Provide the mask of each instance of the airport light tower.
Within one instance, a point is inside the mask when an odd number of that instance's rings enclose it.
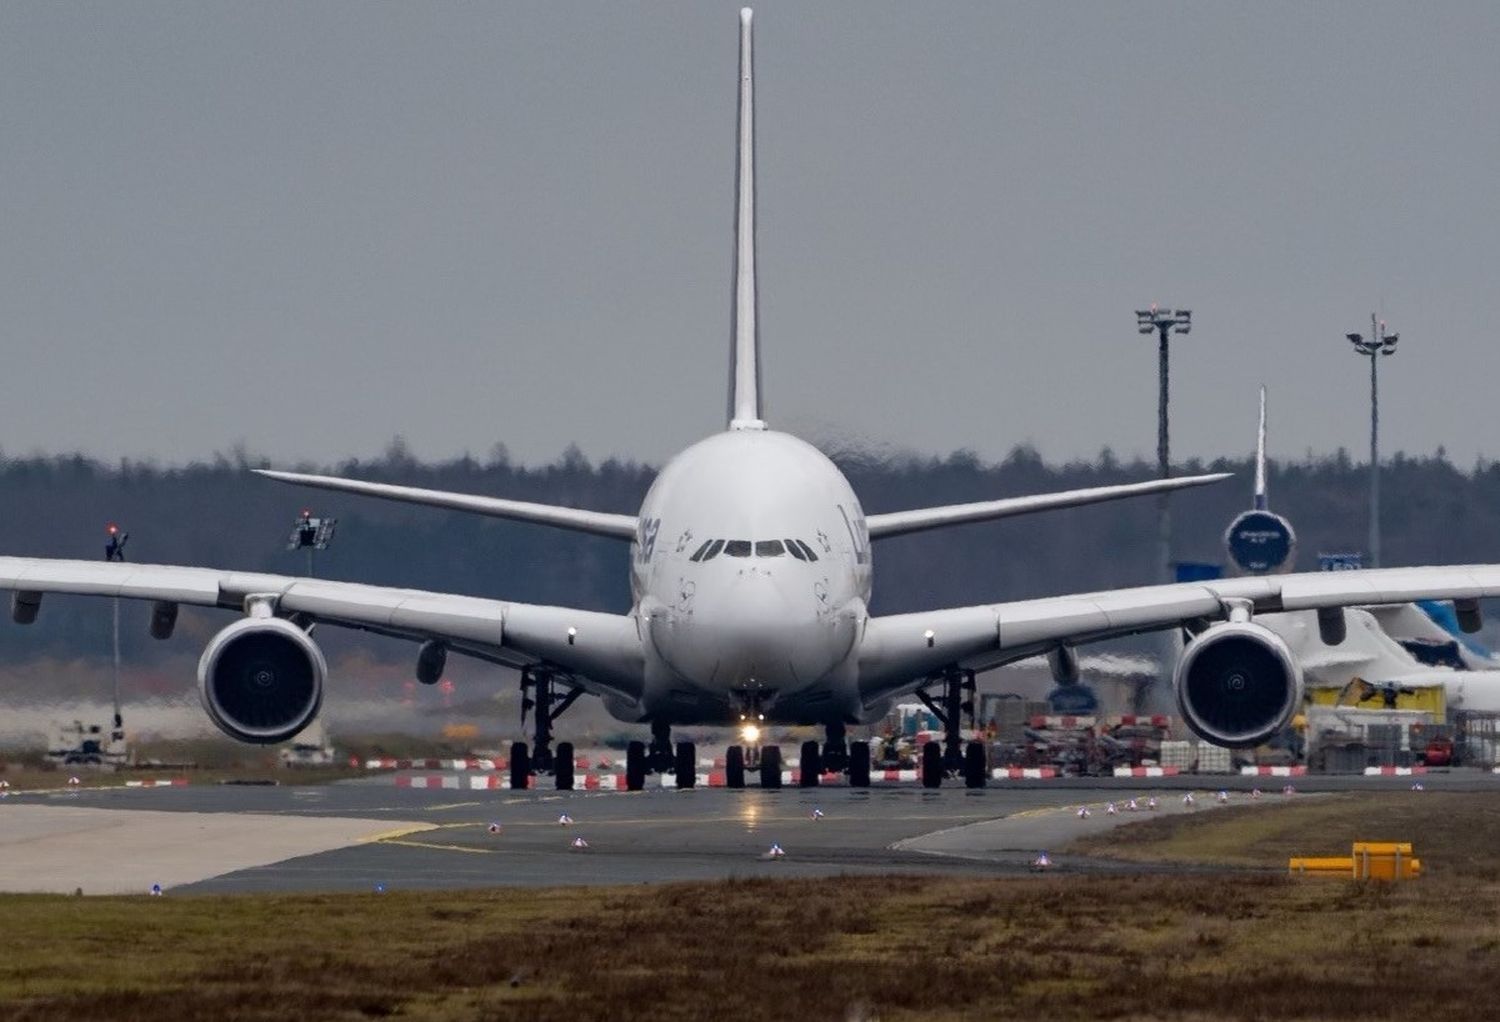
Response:
[[[1191,330],[1191,310],[1159,308],[1154,302],[1147,310],[1136,310],[1139,333],[1143,335],[1158,333],[1159,389],[1158,412],[1158,473],[1161,480],[1170,476],[1169,444],[1169,336],[1174,333],[1185,335]],[[1157,496],[1158,520],[1158,581],[1165,583],[1173,581],[1171,563],[1171,526],[1168,494],[1164,493]]]
[[[1368,340],[1358,333],[1345,334],[1358,356],[1368,358],[1370,362],[1371,419],[1370,424],[1370,459],[1368,565],[1377,568],[1380,562],[1379,468],[1378,449],[1378,367],[1380,359],[1394,354],[1400,334],[1386,332],[1386,324],[1371,313],[1371,333]]]
[[[113,697],[114,709],[111,739],[116,742],[123,741],[124,737],[120,690],[121,658],[120,639],[120,597],[115,595],[112,602]],[[107,540],[105,554],[107,562],[124,563],[124,549],[130,535],[112,521],[106,525]]]

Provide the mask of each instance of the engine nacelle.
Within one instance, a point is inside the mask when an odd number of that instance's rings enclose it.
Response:
[[[307,633],[288,621],[271,617],[248,617],[230,624],[210,641],[200,661],[198,671],[200,694],[206,713],[220,730],[239,741],[257,744],[273,744],[290,739],[310,724],[319,712],[327,669],[325,658]]]
[[[1302,704],[1304,675],[1287,645],[1277,634],[1252,622],[1228,622],[1211,627],[1187,645],[1174,673],[1174,686],[1183,718],[1195,734],[1217,745],[1238,748],[1257,746],[1286,725]]]

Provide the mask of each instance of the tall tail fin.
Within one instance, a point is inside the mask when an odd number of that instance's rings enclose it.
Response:
[[[755,186],[752,21],[752,9],[746,7],[740,11],[740,29],[737,140],[733,329],[729,402],[729,429],[763,429],[759,388],[760,365],[758,344],[755,224]]]
[[[1258,510],[1266,510],[1268,506],[1267,499],[1266,466],[1266,389],[1263,384],[1260,389],[1259,421],[1256,454],[1255,473],[1254,508]]]

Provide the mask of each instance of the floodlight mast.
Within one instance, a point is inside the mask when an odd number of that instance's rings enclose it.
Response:
[[[1380,358],[1394,355],[1400,334],[1386,332],[1386,324],[1371,313],[1371,332],[1368,340],[1358,333],[1345,334],[1358,356],[1370,358],[1371,415],[1370,436],[1370,459],[1368,561],[1369,567],[1379,567],[1381,556],[1380,515],[1379,500],[1378,407],[1378,365]]]
[[[113,690],[114,712],[111,736],[114,741],[121,741],[124,737],[120,690],[121,656],[120,645],[120,599],[117,595],[112,602]],[[112,521],[106,525],[107,540],[105,551],[107,562],[124,562],[124,548],[130,535]]]
[[[1143,335],[1158,333],[1159,388],[1158,411],[1158,476],[1166,480],[1170,475],[1169,432],[1169,334],[1188,334],[1191,329],[1191,310],[1161,308],[1154,302],[1148,309],[1136,311],[1139,333]],[[1158,582],[1173,582],[1171,564],[1171,529],[1169,495],[1164,492],[1157,497],[1158,521]]]

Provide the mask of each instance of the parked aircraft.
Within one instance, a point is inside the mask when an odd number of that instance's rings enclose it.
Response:
[[[1318,625],[1318,614],[1307,611],[1262,615],[1258,621],[1281,637],[1296,658],[1310,685],[1366,695],[1365,702],[1393,703],[1398,693],[1438,685],[1444,688],[1446,706],[1451,710],[1500,711],[1500,660],[1462,632],[1454,608],[1446,602],[1430,601],[1377,604],[1351,608],[1345,613],[1344,640],[1331,644]],[[1237,516],[1225,532],[1224,543],[1231,562],[1245,574],[1267,574],[1290,571],[1297,543],[1291,521],[1270,510],[1267,496],[1266,391],[1261,387],[1253,507]]]
[[[675,770],[679,784],[692,784],[697,754],[691,743],[670,744],[673,725],[779,722],[823,726],[826,741],[802,747],[803,782],[815,784],[823,768],[846,771],[852,785],[869,783],[869,747],[845,741],[847,726],[879,718],[895,698],[922,690],[942,709],[946,739],[923,748],[923,781],[932,786],[956,772],[972,787],[985,783],[985,748],[963,744],[959,723],[978,672],[1041,653],[1072,666],[1080,643],[1169,628],[1186,628],[1192,635],[1173,677],[1184,718],[1197,734],[1224,745],[1252,746],[1284,725],[1302,703],[1303,671],[1287,642],[1256,619],[1273,611],[1314,610],[1320,636],[1334,647],[1346,636],[1344,606],[1452,598],[1464,628],[1478,628],[1478,598],[1500,595],[1500,566],[1444,567],[1253,577],[1107,591],[886,616],[870,615],[873,542],[932,528],[1204,485],[1224,476],[1200,476],[867,515],[839,468],[809,443],[769,428],[762,414],[756,283],[752,21],[747,9],[740,19],[732,352],[728,425],[665,464],[635,516],[295,473],[263,473],[288,482],[571,529],[630,542],[632,608],[618,614],[314,579],[207,568],[0,557],[0,587],[13,591],[12,619],[30,623],[47,593],[78,593],[152,601],[151,634],[170,637],[181,605],[216,607],[242,614],[210,640],[197,669],[203,707],[219,729],[244,742],[274,743],[300,732],[320,711],[327,666],[312,633],[314,624],[355,628],[420,642],[415,668],[420,681],[437,682],[450,651],[516,667],[535,712],[534,741],[513,749],[511,772],[523,784],[533,768],[553,770],[560,788],[572,785],[571,746],[552,747],[554,721],[583,693],[599,696],[618,719],[650,724],[652,743],[632,742],[627,751],[627,784],[639,788],[649,767]],[[780,785],[780,750],[767,746],[761,756],[761,784]],[[743,749],[734,745],[726,755],[730,784],[744,783]]]

